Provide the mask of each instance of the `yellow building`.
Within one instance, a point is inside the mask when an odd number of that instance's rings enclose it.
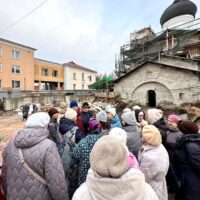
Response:
[[[0,38],[0,90],[33,90],[34,88],[34,52],[36,49],[20,44],[7,40]]]
[[[84,90],[88,89],[88,85],[92,84],[92,83],[96,82],[96,74],[97,72],[95,71],[79,65],[71,61],[72,62],[65,63],[63,64],[64,70],[64,89],[67,90]]]
[[[34,66],[35,70],[34,77],[35,82],[34,85],[35,90],[61,90],[63,89],[64,81],[64,72],[63,67],[61,64],[52,62],[46,60],[38,59],[34,59]]]

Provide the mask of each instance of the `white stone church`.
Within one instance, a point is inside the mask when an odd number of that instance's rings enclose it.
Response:
[[[114,84],[114,89],[115,95],[121,95],[122,99],[127,100],[131,100],[142,105],[147,105],[153,107],[165,102],[170,102],[179,105],[183,103],[200,101],[200,19],[195,19],[197,8],[193,2],[188,0],[175,0],[164,12],[160,20],[163,31],[157,34],[149,27],[143,29],[130,34],[130,43],[121,47],[120,55],[120,59],[116,61],[116,73],[118,77]]]

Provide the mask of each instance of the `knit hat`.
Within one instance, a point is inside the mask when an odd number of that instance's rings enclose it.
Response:
[[[129,108],[125,108],[123,111],[123,113],[131,112],[131,109]]]
[[[158,129],[153,125],[147,125],[143,127],[142,134],[142,138],[144,142],[145,143],[146,143],[153,146],[157,146],[161,144],[162,142],[161,134],[160,133]]]
[[[76,100],[72,100],[70,103],[70,108],[77,107],[78,107],[78,102]]]
[[[50,108],[48,112],[48,113],[50,117],[51,119],[53,115],[59,113],[59,111],[55,108]]]
[[[90,161],[91,167],[96,173],[102,177],[111,177],[116,178],[120,177],[126,172],[127,172],[129,168],[128,163],[128,154],[126,146],[122,144],[119,140],[114,137],[109,135],[104,135],[106,136],[101,137],[95,144],[91,152],[90,157]]]
[[[99,112],[96,117],[98,121],[103,122],[107,122],[107,115],[105,111],[103,110]]]
[[[112,107],[106,110],[107,113],[111,113],[114,117],[116,114],[116,109]]]
[[[50,115],[49,117],[48,113],[44,112],[39,112],[35,113],[29,116],[25,124],[25,127],[31,128],[34,127],[39,127],[43,128],[47,126],[49,124],[50,120]]]
[[[108,104],[105,109],[106,113],[108,109],[109,111],[109,109],[113,107],[109,104]]]
[[[132,112],[123,113],[121,117],[123,121],[125,121],[126,124],[131,125],[136,125],[135,111],[134,113],[134,111],[130,111]]]
[[[187,121],[179,121],[177,125],[178,125],[179,130],[184,134],[193,134],[198,133],[199,129],[197,124],[196,124],[190,120],[185,120]]]
[[[109,135],[110,135],[120,140],[122,144],[126,145],[127,141],[127,135],[126,131],[120,128],[116,127],[114,129],[113,127],[109,133]]]
[[[66,112],[65,113],[65,117],[68,119],[72,120],[77,116],[77,112],[71,108],[67,108]]]
[[[89,102],[83,102],[82,107],[83,108],[90,108],[89,104],[87,103]]]
[[[148,109],[147,113],[147,117],[150,124],[152,124],[161,119],[163,115],[163,111],[155,108],[151,109]]]
[[[177,124],[179,120],[180,122],[181,118],[178,116],[173,114],[168,116],[168,121],[171,121],[176,123]]]

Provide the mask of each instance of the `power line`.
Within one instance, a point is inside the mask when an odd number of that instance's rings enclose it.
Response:
[[[10,25],[4,29],[0,31],[0,35],[1,34],[5,32],[14,26],[28,16],[40,7],[48,1],[49,0],[46,0],[42,2],[30,11],[22,17]]]

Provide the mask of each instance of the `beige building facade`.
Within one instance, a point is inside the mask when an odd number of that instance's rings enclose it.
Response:
[[[87,90],[89,85],[94,83],[95,81],[96,83],[96,74],[97,72],[95,71],[79,65],[73,62],[63,63],[64,71],[64,89],[67,90]]]
[[[63,84],[64,86],[64,74],[63,65],[58,63],[56,63],[49,61],[35,58],[34,61],[34,71],[35,69],[34,78],[34,89],[37,90],[62,90],[64,89]]]
[[[13,42],[0,38],[0,90],[34,90],[34,75],[33,77],[34,71],[34,52],[36,49],[20,44]]]

